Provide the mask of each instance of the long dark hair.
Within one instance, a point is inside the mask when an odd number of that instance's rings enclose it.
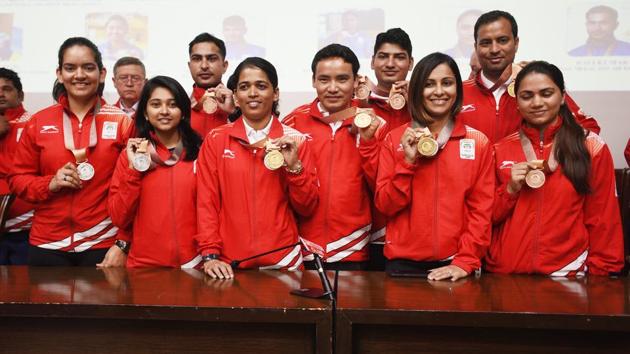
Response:
[[[190,123],[191,111],[191,102],[185,90],[175,79],[165,76],[156,76],[147,81],[141,93],[136,114],[135,123],[137,137],[148,139],[153,142],[156,142],[151,137],[150,133],[154,131],[154,127],[151,125],[146,117],[146,108],[151,95],[155,89],[159,87],[164,88],[171,92],[175,98],[175,102],[182,114],[182,118],[179,124],[178,128],[186,153],[184,159],[186,161],[192,161],[197,158],[202,139],[192,128]]]
[[[421,59],[416,65],[414,69],[410,80],[408,97],[409,101],[408,108],[413,119],[427,127],[432,121],[428,120],[429,116],[424,105],[424,96],[423,94],[425,85],[430,75],[436,67],[442,64],[447,64],[455,76],[457,97],[451,108],[450,113],[453,118],[458,114],[462,107],[463,93],[463,88],[462,79],[457,64],[450,56],[439,52],[435,52],[428,55]]]
[[[262,70],[267,76],[275,91],[278,87],[278,76],[275,67],[268,61],[259,57],[248,57],[241,62],[236,68],[233,74],[229,78],[227,82],[227,87],[235,93],[240,75],[240,74],[244,68],[256,68]],[[229,115],[228,119],[232,122],[239,118],[243,114],[239,107],[234,112]],[[278,117],[280,114],[278,108],[280,102],[275,101],[272,106],[272,113]]]
[[[577,123],[572,113],[567,106],[566,103],[562,103],[559,110],[559,115],[562,120],[562,124],[557,133],[555,139],[555,157],[562,167],[563,173],[571,182],[576,191],[580,194],[588,194],[591,190],[588,181],[591,168],[591,157],[587,149],[585,142],[588,132],[581,126]],[[534,73],[538,73],[546,76],[551,79],[564,95],[565,87],[563,75],[559,68],[554,65],[544,61],[533,61],[523,68],[516,77],[515,84],[515,90],[518,93],[521,82],[527,76]]]
[[[58,70],[62,70],[63,62],[63,58],[66,50],[74,46],[83,46],[89,48],[92,52],[95,61],[100,73],[104,68],[102,58],[102,56],[98,48],[93,42],[86,38],[82,37],[72,37],[65,40],[60,47],[58,53]],[[65,87],[57,80],[55,80],[52,93],[54,99],[58,102],[59,96],[67,94]],[[105,84],[100,82],[97,89],[97,95],[100,97],[103,93]]]

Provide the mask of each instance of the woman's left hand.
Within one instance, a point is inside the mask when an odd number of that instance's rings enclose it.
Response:
[[[447,280],[449,279],[453,281],[466,277],[469,274],[461,268],[457,266],[453,265],[446,266],[429,270],[428,280]]]

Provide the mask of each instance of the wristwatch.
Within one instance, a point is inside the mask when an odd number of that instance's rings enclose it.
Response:
[[[293,174],[298,175],[303,171],[303,166],[301,161],[299,159],[296,164],[297,166],[295,169],[291,169],[287,167],[285,167],[286,172]]]
[[[125,254],[128,254],[131,244],[128,242],[121,240],[117,239],[115,242],[115,245],[121,249]]]
[[[205,262],[212,260],[218,260],[219,258],[219,254],[207,254],[202,256],[202,261]]]

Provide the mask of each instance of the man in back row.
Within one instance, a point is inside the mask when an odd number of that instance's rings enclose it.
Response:
[[[476,22],[474,31],[475,41],[475,52],[480,65],[481,69],[474,78],[464,82],[464,93],[463,104],[459,119],[463,119],[464,123],[482,132],[493,142],[497,142],[504,137],[518,131],[521,123],[521,117],[517,110],[517,106],[513,88],[516,71],[512,71],[513,65],[519,42],[517,23],[512,15],[503,11],[496,10],[481,15]],[[585,115],[567,93],[565,100],[567,105],[578,121],[583,127],[599,134],[600,128],[595,119]]]
[[[122,109],[129,118],[135,118],[135,114],[142,90],[146,81],[146,73],[144,64],[138,58],[132,57],[123,57],[115,62],[113,69],[114,75],[112,79],[114,85],[119,95],[119,100],[113,105]]]

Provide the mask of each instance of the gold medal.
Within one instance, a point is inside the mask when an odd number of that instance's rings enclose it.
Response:
[[[507,91],[508,93],[511,97],[515,97],[515,84],[513,80],[507,87]]]
[[[284,162],[284,157],[280,151],[278,150],[268,150],[264,158],[264,164],[266,168],[273,171],[278,169],[284,165],[285,161]]]
[[[354,125],[359,128],[365,128],[369,127],[372,122],[372,116],[369,114],[365,112],[360,112],[355,116],[354,121]]]
[[[419,139],[417,146],[418,151],[422,156],[429,157],[435,156],[437,154],[439,147],[438,143],[433,137],[429,136],[424,136]]]
[[[392,94],[389,98],[389,104],[392,108],[396,110],[400,110],[405,106],[406,102],[405,98],[402,94],[398,93],[394,93],[396,94]]]
[[[213,92],[205,95],[204,95],[202,108],[203,106],[203,111],[208,114],[212,114],[216,112],[218,107],[218,104],[215,98],[215,96],[214,92]]]
[[[539,188],[544,185],[546,178],[544,173],[542,170],[534,169],[535,170],[530,170],[526,175],[526,176],[525,180],[527,185],[531,188],[535,189]]]

